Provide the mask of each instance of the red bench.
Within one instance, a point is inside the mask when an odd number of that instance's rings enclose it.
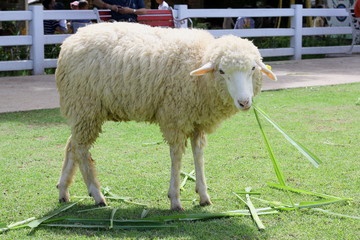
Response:
[[[95,12],[97,17],[97,21],[98,23],[101,22],[109,22],[111,19],[112,21],[111,10],[107,9],[100,9],[94,8],[94,12]]]
[[[147,9],[146,14],[137,16],[138,22],[144,24],[152,26],[172,27],[173,28],[175,27],[173,14],[171,10],[148,10]]]
[[[147,10],[145,15],[138,15],[137,18],[138,22],[144,24],[152,26],[170,27],[173,28],[175,27],[175,24],[172,10]],[[111,11],[108,9],[95,9],[95,11],[97,15],[97,21],[100,22],[107,22],[112,20],[111,15]]]

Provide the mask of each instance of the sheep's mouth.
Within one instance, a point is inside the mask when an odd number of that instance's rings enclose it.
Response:
[[[247,107],[243,107],[239,110],[243,111],[247,111],[252,107],[250,106],[245,106]]]

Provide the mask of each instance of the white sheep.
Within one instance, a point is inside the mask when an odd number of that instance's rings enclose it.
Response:
[[[143,121],[159,124],[163,137],[170,147],[171,165],[171,177],[168,195],[173,210],[183,210],[179,196],[181,158],[185,150],[187,139],[190,138],[194,158],[196,175],[196,191],[200,196],[200,205],[211,205],[204,174],[203,149],[206,143],[206,134],[213,132],[221,122],[241,110],[248,110],[251,106],[253,96],[261,91],[262,77],[261,70],[275,80],[275,75],[262,63],[259,51],[250,41],[233,36],[226,36],[216,39],[206,31],[193,29],[170,29],[151,27],[135,23],[100,23],[83,28],[63,42],[56,72],[56,78],[60,99],[61,112],[67,119],[73,135],[68,139],[62,172],[58,185],[60,203],[69,201],[68,189],[78,164],[89,192],[97,204],[106,205],[105,199],[101,193],[94,166],[89,150],[101,131],[102,124],[106,121]]]

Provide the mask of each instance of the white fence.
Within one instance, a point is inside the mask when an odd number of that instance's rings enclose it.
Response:
[[[290,48],[259,49],[263,57],[282,56],[292,56],[293,59],[300,59],[303,54],[315,54],[346,53],[350,48],[350,46],[308,47],[302,47],[302,37],[313,35],[326,35],[351,34],[351,27],[337,27],[303,28],[303,17],[312,16],[348,16],[346,9],[303,9],[301,5],[292,5],[291,8],[281,9],[188,9],[186,5],[175,5],[174,13],[174,17],[178,19],[189,18],[213,18],[236,17],[240,16],[245,17],[290,17],[291,28],[270,28],[227,30],[208,30],[216,37],[227,34],[231,34],[243,37],[265,37],[290,36]],[[0,71],[28,70],[32,70],[33,74],[43,74],[45,68],[55,68],[57,63],[57,59],[44,59],[44,45],[61,43],[69,35],[65,34],[49,35],[44,35],[43,30],[43,21],[49,19],[96,19],[96,14],[91,10],[43,10],[41,6],[31,6],[29,11],[0,11],[0,21],[29,21],[29,35],[15,36],[0,36],[0,46],[16,46],[25,45],[30,46],[30,59],[18,61],[0,61]],[[360,46],[355,46],[353,52],[360,52]]]

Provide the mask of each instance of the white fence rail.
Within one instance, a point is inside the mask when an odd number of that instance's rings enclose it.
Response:
[[[312,16],[349,16],[345,9],[303,9],[301,5],[293,5],[287,9],[188,9],[186,5],[175,5],[174,14],[175,18],[179,19],[188,18],[213,18],[236,17],[240,16],[247,17],[290,17],[291,28],[279,28],[242,29],[234,30],[230,29],[222,30],[208,30],[216,37],[227,34],[231,34],[243,37],[265,37],[290,36],[290,47],[286,48],[259,49],[263,57],[281,56],[292,56],[293,59],[300,59],[303,54],[311,54],[346,53],[351,46],[310,47],[302,47],[302,36],[319,35],[351,34],[351,27],[337,27],[303,28],[303,17]],[[96,14],[91,10],[43,10],[41,6],[31,6],[29,11],[0,11],[0,21],[29,21],[29,35],[15,36],[0,36],[0,46],[30,46],[30,59],[17,61],[0,61],[0,71],[28,70],[32,70],[33,74],[43,74],[45,68],[55,68],[57,63],[57,59],[45,59],[44,54],[44,45],[51,44],[60,44],[69,34],[44,35],[43,28],[43,21],[50,19],[96,19]],[[353,52],[360,52],[360,46],[355,46]],[[185,23],[182,27],[186,27]]]

